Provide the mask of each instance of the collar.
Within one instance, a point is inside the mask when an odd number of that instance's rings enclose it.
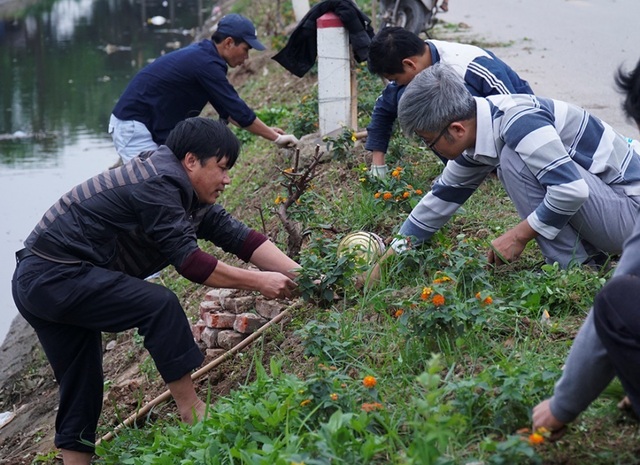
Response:
[[[484,157],[498,159],[498,153],[495,142],[493,126],[493,121],[490,103],[484,98],[478,97],[474,97],[476,104],[476,139],[475,148],[467,150],[467,154],[473,158]]]

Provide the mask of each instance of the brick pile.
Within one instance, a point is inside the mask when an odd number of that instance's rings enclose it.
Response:
[[[242,295],[240,291],[227,289],[212,289],[205,296],[199,307],[200,313],[200,320],[191,327],[195,340],[203,346],[208,356],[218,356],[231,349],[280,313],[285,305],[275,300],[266,300],[263,296]]]

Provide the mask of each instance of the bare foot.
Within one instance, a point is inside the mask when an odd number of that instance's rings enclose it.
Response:
[[[194,424],[201,420],[206,418],[207,407],[205,403],[198,398],[196,404],[187,409],[181,410],[179,412],[181,419],[184,423],[190,424]]]

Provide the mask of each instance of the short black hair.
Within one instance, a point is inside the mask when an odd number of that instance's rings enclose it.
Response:
[[[228,161],[227,167],[231,168],[235,163],[240,153],[240,142],[230,128],[222,121],[201,117],[192,117],[179,122],[170,133],[165,144],[179,160],[183,160],[188,152],[192,152],[202,165],[210,158],[214,157],[219,161],[226,157]]]
[[[246,42],[241,38],[235,37],[230,35],[221,33],[217,31],[212,35],[211,40],[216,44],[218,44],[225,40],[227,37],[231,37],[233,40],[235,45],[237,46],[244,42]]]
[[[374,36],[370,44],[368,58],[368,68],[371,73],[381,76],[385,75],[402,73],[403,69],[402,60],[409,57],[424,55],[426,48],[426,44],[418,35],[404,28],[390,26],[382,29]]]
[[[627,73],[620,66],[614,78],[619,91],[625,95],[625,99],[623,103],[623,109],[626,115],[631,118],[640,126],[640,60],[633,71]]]

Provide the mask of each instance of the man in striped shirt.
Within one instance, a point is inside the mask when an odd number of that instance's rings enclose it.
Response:
[[[520,223],[494,240],[488,254],[488,262],[498,264],[516,260],[530,240],[536,239],[547,262],[557,262],[563,267],[590,262],[593,257],[603,253],[620,254],[625,239],[631,234],[640,206],[640,143],[616,133],[609,125],[578,107],[561,101],[527,95],[503,95],[481,98],[472,96],[456,72],[446,64],[436,64],[419,74],[408,86],[399,104],[399,121],[406,134],[417,134],[435,152],[450,160],[431,190],[413,210],[400,229],[400,237],[391,246],[396,252],[406,247],[408,243],[419,244],[429,239],[471,195],[488,174],[496,168],[501,181],[522,219]]]
[[[464,81],[465,85],[472,95],[483,97],[491,95],[517,93],[534,94],[527,82],[519,77],[517,73],[490,51],[471,45],[435,40],[424,41],[412,32],[400,27],[385,27],[373,38],[369,51],[368,66],[370,71],[391,81],[376,101],[371,121],[367,128],[366,149],[372,152],[371,175],[381,178],[385,178],[388,171],[385,158],[397,114],[398,103],[408,83],[421,71],[436,63],[450,64]]]

